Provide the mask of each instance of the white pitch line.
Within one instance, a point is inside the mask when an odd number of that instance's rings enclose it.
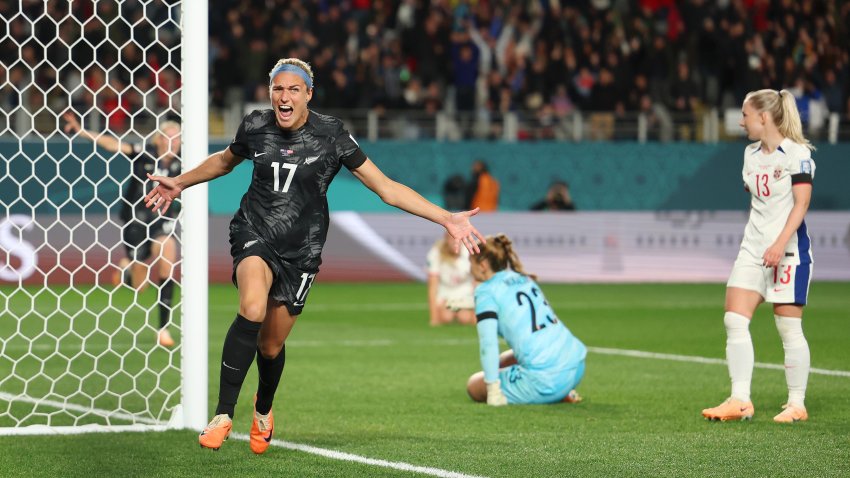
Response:
[[[665,360],[696,363],[727,365],[726,360],[722,359],[694,356],[658,353],[635,350],[595,347],[588,347],[588,351],[599,354],[624,356]],[[815,368],[811,368],[809,373],[829,376],[850,377],[850,371],[834,370]],[[758,368],[778,370],[785,370],[785,365],[756,362],[754,367]]]
[[[0,400],[11,402],[20,402],[46,406],[62,410],[67,410],[94,415],[105,418],[121,420],[133,422],[139,422],[152,425],[162,425],[165,423],[154,419],[127,413],[104,410],[60,401],[39,398],[35,398],[24,395],[15,395],[3,392],[0,392]]]
[[[457,472],[430,467],[420,466],[402,462],[393,462],[385,460],[366,457],[349,453],[302,444],[280,440],[273,440],[271,443],[272,446],[308,453],[332,459],[359,463],[404,471],[413,472],[443,478],[485,478],[477,475],[469,475]],[[244,434],[238,434],[232,433],[230,437],[243,441],[249,441],[249,436]]]

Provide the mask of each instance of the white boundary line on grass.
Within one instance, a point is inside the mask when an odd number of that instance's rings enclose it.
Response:
[[[695,363],[726,365],[726,360],[722,359],[694,356],[658,353],[635,350],[622,349],[598,347],[588,347],[588,351],[599,354],[625,356],[641,358],[646,358]],[[814,368],[810,368],[810,374],[815,374],[831,376],[850,377],[850,371],[834,370]],[[767,363],[756,362],[754,367],[758,368],[778,370],[785,370],[784,365]]]
[[[121,412],[109,411],[62,401],[30,397],[25,395],[15,395],[3,392],[0,392],[0,399],[9,402],[20,402],[46,406],[62,410],[69,410],[97,416],[110,419],[123,420],[150,425],[163,425],[165,423],[152,418]]]
[[[271,441],[271,445],[287,449],[303,452],[337,460],[347,461],[388,468],[425,474],[442,478],[485,478],[477,475],[469,475],[457,472],[430,467],[418,466],[403,462],[393,462],[380,459],[369,458],[354,454],[275,439]],[[244,441],[249,441],[249,435],[233,433],[229,437]]]

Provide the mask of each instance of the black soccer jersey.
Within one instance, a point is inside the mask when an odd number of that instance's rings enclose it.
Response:
[[[230,147],[233,154],[253,161],[254,169],[251,182],[231,223],[231,228],[249,228],[272,247],[283,260],[305,270],[317,270],[321,260],[320,255],[327,236],[329,216],[326,194],[330,183],[343,165],[351,170],[361,166],[367,158],[338,118],[309,111],[306,124],[294,132],[280,129],[276,122],[274,110],[255,110],[244,118]]]
[[[156,147],[150,143],[133,145],[134,154],[131,160],[132,173],[125,186],[122,196],[121,218],[125,223],[134,218],[139,221],[149,223],[161,215],[152,211],[145,206],[144,197],[153,187],[154,183],[147,178],[147,174],[171,177],[175,177],[181,173],[181,160],[174,156],[170,161],[159,159]],[[172,203],[165,216],[176,219],[180,209],[179,200]]]

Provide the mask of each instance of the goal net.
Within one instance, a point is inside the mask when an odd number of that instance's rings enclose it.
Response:
[[[173,260],[158,246],[140,266],[143,287],[123,284],[122,262],[140,246],[128,243],[122,231],[127,219],[120,214],[143,199],[126,193],[133,190],[133,161],[139,157],[119,151],[126,145],[151,146],[164,122],[191,119],[206,127],[206,107],[192,111],[182,99],[184,32],[182,6],[180,1],[42,1],[23,0],[0,5],[0,103],[0,319],[0,434],[54,433],[198,426],[199,420],[188,420],[184,408],[194,399],[193,408],[206,415],[206,347],[184,340],[192,331],[183,314],[188,295],[184,277],[193,277],[205,289],[205,271],[189,275],[182,246],[191,233],[206,235],[182,219],[190,209],[184,206],[175,229],[165,228],[179,252]],[[176,283],[171,304],[161,302],[159,268],[164,261],[172,267],[171,276]],[[160,312],[170,311],[169,329],[177,344],[169,348],[159,344]],[[202,391],[187,395],[187,376],[203,374]],[[206,342],[206,305],[191,314],[204,323],[199,340]],[[67,125],[74,120],[97,137],[90,138]],[[198,361],[185,363],[190,350],[204,354]],[[183,168],[187,168],[187,134],[184,126]],[[198,7],[206,36],[206,5]],[[198,126],[194,126],[193,153],[198,153]],[[143,244],[150,242],[152,226],[145,226]],[[119,146],[99,142],[107,137]]]

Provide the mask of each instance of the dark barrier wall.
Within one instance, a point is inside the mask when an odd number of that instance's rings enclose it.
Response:
[[[542,198],[552,180],[567,180],[578,209],[588,211],[693,210],[747,210],[749,199],[742,186],[741,172],[744,143],[702,144],[571,143],[427,142],[387,142],[360,142],[364,151],[387,175],[412,187],[433,201],[442,204],[442,186],[446,179],[457,173],[469,179],[471,161],[483,159],[501,184],[500,211],[523,211]],[[79,212],[83,208],[88,212],[119,211],[118,190],[128,178],[127,158],[93,149],[91,143],[77,142],[70,152],[67,142],[24,143],[24,154],[18,153],[18,142],[0,141],[0,201],[7,213],[29,213],[34,206],[39,214]],[[845,177],[850,177],[850,143],[835,145],[820,145],[814,156],[817,167],[812,206],[815,210],[850,210],[850,195],[841,187]],[[343,169],[328,193],[331,210],[350,210],[380,212],[393,211]],[[210,184],[210,211],[215,214],[230,214],[236,209],[250,179],[251,165],[247,160],[231,174]],[[227,142],[210,144],[210,152],[226,147]],[[75,158],[88,158],[82,164]]]

